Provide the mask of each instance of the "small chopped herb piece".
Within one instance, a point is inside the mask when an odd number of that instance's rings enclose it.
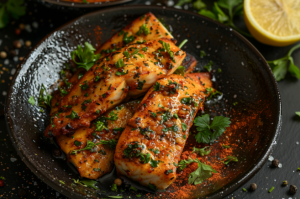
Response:
[[[79,87],[80,86],[82,90],[86,90],[88,88],[87,81],[88,80],[84,81],[84,84],[82,86],[80,83]]]
[[[181,49],[185,44],[186,43],[189,41],[186,39],[182,41],[178,47],[179,48]]]
[[[180,100],[182,104],[187,104],[187,105],[192,103],[192,98],[190,97],[185,97],[187,98],[183,98]]]
[[[61,76],[63,76],[63,78],[66,74],[64,70],[61,70]]]
[[[81,105],[82,110],[86,111],[84,110],[87,108],[87,104],[91,103],[92,101],[90,98],[89,100],[85,100]]]
[[[221,162],[225,164],[226,166],[229,162],[233,161],[234,162],[238,162],[238,159],[236,157],[232,156],[228,156],[225,158],[221,159]],[[226,161],[223,161],[224,160]]]
[[[143,54],[139,53],[138,54],[141,58],[145,58],[145,56]]]
[[[299,171],[300,171],[300,167],[296,170]]]
[[[138,84],[137,88],[138,90],[142,90],[144,83],[146,83],[146,81],[145,80],[141,81],[138,80]]]
[[[153,112],[150,112],[151,116],[155,118],[157,117],[157,114]]]
[[[65,182],[61,180],[59,180],[60,183],[64,185],[65,185]]]
[[[163,50],[169,52],[167,53],[171,56],[170,57],[175,64],[174,54],[170,49],[170,44],[165,42],[161,40],[159,40],[159,43],[161,43],[163,47]]]
[[[242,189],[244,192],[248,192],[246,188],[242,188]]]
[[[216,90],[214,92],[213,88],[206,88],[206,94],[207,94],[210,96],[206,99],[209,100],[210,100],[214,97],[218,95],[222,95],[222,93],[221,92]]]
[[[94,123],[96,128],[95,127],[95,131],[99,131],[97,132],[101,131],[106,128],[103,122],[101,121],[96,121],[98,122]]]
[[[184,76],[185,72],[185,67],[183,66],[179,66],[174,73],[176,74],[180,74],[180,75]]]
[[[119,36],[123,35],[124,34],[124,30],[121,30],[118,35]]]
[[[128,51],[124,51],[123,53],[126,58],[129,58],[130,56]]]
[[[137,194],[136,197],[141,197],[142,195],[141,194]]]
[[[129,189],[129,190],[138,191],[138,189],[137,189],[131,185]]]
[[[221,73],[222,71],[221,67],[220,69],[219,67],[217,70],[218,73]]]
[[[96,110],[96,114],[100,114],[100,110]]]
[[[158,167],[159,161],[160,160],[155,160],[151,159],[150,162],[151,167],[155,167],[153,168]]]
[[[139,51],[139,49],[135,49],[134,52],[132,52],[131,56],[136,55]]]
[[[6,180],[5,177],[1,176],[0,175],[0,180]]]
[[[82,142],[75,140],[74,142],[75,146],[79,147],[80,146],[82,145]]]
[[[75,119],[79,119],[80,118],[77,113],[73,110],[72,110],[71,114],[66,116],[66,118],[71,118],[71,120]]]
[[[97,145],[102,144],[100,143],[95,144],[95,143],[89,140],[87,140],[87,144],[84,148],[76,150],[73,150],[71,153],[71,155],[77,155],[77,152],[86,150],[90,150],[92,152],[97,152],[93,150]],[[75,143],[76,142],[78,142],[76,139],[74,143],[75,144],[77,146]],[[82,144],[81,141],[79,146]]]
[[[51,95],[47,93],[45,86],[42,84],[38,100],[38,106],[46,108],[46,106],[47,106],[51,107],[51,103],[52,97]],[[65,92],[63,96],[65,95],[65,93],[67,94],[66,90]]]
[[[148,29],[147,24],[142,24],[144,25],[140,26],[139,31],[135,34],[139,36],[142,34],[147,35],[150,33],[149,27]]]
[[[124,61],[123,63],[123,59],[119,59],[115,64],[116,68],[121,68],[125,66]]]
[[[30,96],[28,100],[28,101],[31,105],[35,105],[35,100],[33,96]]]
[[[148,184],[150,185],[148,185],[150,189],[154,190],[155,192],[157,189],[158,188],[154,185],[150,183]]]
[[[93,168],[94,171],[99,172],[102,170],[99,168]]]
[[[112,191],[117,192],[118,191],[117,186],[115,183],[113,183],[111,189]]]
[[[84,76],[83,75],[81,72],[78,76],[78,79],[80,79]]]
[[[156,155],[160,153],[161,152],[157,149],[153,150],[155,149],[150,149],[150,151],[151,151]]]
[[[132,35],[128,37],[127,38],[128,33],[125,33],[123,38],[123,42],[126,44],[127,44],[131,42],[136,38]]]
[[[144,164],[148,163],[150,160],[150,153],[146,153],[148,154],[141,154],[140,157],[140,162]]]
[[[199,148],[193,147],[193,149],[192,153],[196,153],[202,156],[209,155],[211,151],[211,147],[207,146],[203,148]]]
[[[177,114],[176,113],[172,116],[177,119],[179,118]]]
[[[238,103],[239,102],[234,102],[233,104],[235,107]]]
[[[69,90],[70,86],[71,88],[72,83],[69,83],[65,78],[64,82]]]
[[[271,187],[269,191],[267,192],[271,193],[274,189],[274,187]]]
[[[203,67],[209,72],[211,72],[212,68],[212,66],[213,62],[211,61]]]
[[[148,47],[143,47],[141,50],[145,52],[148,50]]]
[[[226,148],[226,149],[230,148],[230,146],[222,144],[222,148]]]
[[[119,76],[128,74],[128,70],[127,69],[126,73],[122,71],[123,72],[118,71],[114,74],[118,76]]]
[[[101,139],[100,144],[108,145],[111,149],[115,149],[117,144],[117,142],[113,139],[106,141],[102,140]]]
[[[58,88],[60,92],[61,96],[64,96],[68,94],[68,92],[64,89],[63,89],[60,87],[58,87]]]
[[[96,61],[100,58],[101,54],[96,54],[94,53],[96,50],[92,45],[87,42],[85,42],[85,46],[83,50],[81,46],[82,45],[78,45],[77,49],[71,52],[71,56],[73,61],[78,65],[78,68],[83,68],[87,70],[87,71],[94,65]],[[77,58],[80,61],[78,62],[77,63]]]
[[[204,114],[206,115],[198,116],[194,119],[194,125],[197,126],[197,130],[198,132],[195,137],[196,141],[199,143],[208,143],[212,142],[218,138],[221,134],[225,132],[227,126],[228,128],[231,122],[229,118],[221,116],[215,116],[212,123],[210,125],[210,118],[208,114]],[[214,130],[214,132],[210,131],[213,130]]]
[[[159,91],[160,90],[160,86],[161,86],[159,82],[156,82],[154,86],[154,91]]]
[[[165,173],[167,175],[171,173],[173,173],[173,169],[169,169],[171,170],[166,170]]]
[[[185,123],[181,123],[183,133],[184,132],[185,132],[187,128],[187,125]]]
[[[97,190],[100,190],[95,186],[97,183],[97,181],[91,180],[87,180],[79,181],[79,179],[75,180],[76,179],[72,179],[76,185],[77,184],[78,184],[82,186],[87,187],[93,188]]]
[[[202,58],[206,56],[206,54],[202,49],[200,52],[200,58]]]

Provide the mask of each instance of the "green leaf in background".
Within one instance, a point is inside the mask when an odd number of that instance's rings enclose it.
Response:
[[[193,7],[197,10],[200,10],[206,7],[206,4],[201,1],[203,0],[198,0],[193,3]]]
[[[300,116],[300,110],[299,112],[296,112],[295,111],[296,115]]]
[[[207,146],[203,148],[199,148],[193,147],[193,149],[192,153],[196,153],[202,156],[209,155],[211,151],[211,147],[209,146]]]
[[[26,11],[26,7],[22,4],[24,4],[24,0],[8,0],[5,4],[1,4],[0,2],[0,28],[4,28],[9,22],[10,18],[18,19],[19,17],[24,15]]]
[[[189,184],[193,184],[195,185],[200,184],[205,180],[206,180],[212,176],[212,172],[215,173],[217,173],[217,171],[216,171],[209,165],[203,163],[199,161],[201,160],[195,159],[197,161],[198,165],[198,167],[194,172],[190,173],[188,181]]]
[[[208,17],[214,20],[217,20],[217,18],[215,14],[213,12],[206,9],[203,9],[199,11],[198,14]]]
[[[294,64],[293,59],[294,58],[290,57],[290,63],[289,68],[288,70],[291,75],[299,79],[300,79],[300,71],[298,67]]]

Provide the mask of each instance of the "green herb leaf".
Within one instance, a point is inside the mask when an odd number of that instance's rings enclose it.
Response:
[[[147,24],[142,24],[144,25],[140,26],[139,31],[136,33],[139,37],[142,33],[143,34],[146,36],[150,33],[150,31],[148,27],[147,28]]]
[[[160,160],[157,160],[151,159],[150,162],[151,167],[155,167],[153,168],[158,167],[159,161]]]
[[[38,106],[46,108],[46,106],[52,107],[51,106],[52,95],[48,94],[44,85],[42,84],[38,100]]]
[[[103,122],[101,121],[96,121],[98,122],[94,123],[96,128],[95,127],[95,131],[99,131],[97,132],[104,130],[102,129],[106,129],[106,128]]]
[[[211,72],[212,68],[212,66],[213,62],[211,61],[203,67],[209,72]]]
[[[80,118],[77,113],[73,110],[72,110],[71,114],[66,116],[66,118],[71,118],[71,120],[75,119],[79,119]]]
[[[138,191],[138,189],[137,189],[131,185],[129,189],[129,190]]]
[[[228,156],[225,158],[221,159],[222,163],[224,163],[226,166],[229,162],[233,161],[234,162],[238,162],[238,159],[236,157],[232,156]]]
[[[209,155],[211,151],[211,147],[209,146],[207,146],[203,148],[199,148],[193,147],[193,149],[192,153],[196,153],[202,156]]]
[[[195,160],[190,158],[186,160],[181,160],[178,164],[178,170],[180,171],[184,169],[190,164],[194,162],[198,162]]]
[[[203,0],[196,0],[193,4],[193,8],[197,10],[200,10],[206,7],[206,4],[201,1]]]
[[[208,17],[214,20],[217,20],[217,17],[213,12],[206,9],[203,9],[199,11],[198,14]]]
[[[185,123],[181,123],[183,133],[184,132],[185,132],[187,128],[187,125]]]
[[[99,182],[92,180],[83,180],[79,182],[87,186],[88,187],[98,190],[99,190],[95,185]]]
[[[248,192],[246,188],[242,188],[242,189],[244,192]]]
[[[89,140],[87,140],[87,144],[84,148],[76,150],[73,150],[71,153],[71,155],[77,155],[77,152],[86,150],[90,150],[92,152],[96,152],[92,150],[98,145],[102,143],[99,143],[95,144],[95,143]],[[78,142],[77,139],[76,141]]]
[[[208,114],[207,114],[200,116],[196,117],[194,121],[194,125],[197,126],[197,130],[198,132],[195,137],[197,142],[200,143],[208,143],[212,142],[218,138],[221,134],[225,132],[227,126],[228,128],[230,123],[231,123],[229,118],[221,116],[215,116],[212,123],[210,125],[210,118]],[[214,130],[213,132],[210,130]]]
[[[159,82],[156,82],[154,86],[154,91],[159,91],[160,90],[160,86],[161,86]]]
[[[274,189],[274,187],[271,187],[269,191],[267,192],[271,193]]]
[[[28,100],[28,101],[31,105],[35,105],[35,100],[33,96],[30,96]]]
[[[175,74],[179,74],[183,76],[184,76],[185,72],[185,67],[183,66],[179,66],[174,73]]]
[[[195,185],[200,184],[205,180],[206,180],[212,176],[212,172],[215,173],[217,173],[212,167],[201,162],[197,159],[195,159],[198,164],[198,167],[194,172],[190,173],[188,181],[189,184],[193,184]]]
[[[83,68],[87,70],[87,71],[94,65],[96,61],[100,58],[101,54],[95,54],[93,53],[97,50],[90,44],[91,43],[85,42],[85,46],[83,50],[81,46],[82,45],[78,45],[77,49],[71,52],[71,56],[73,61],[78,65],[78,68]],[[76,61],[76,58],[79,59],[79,62]]]
[[[150,183],[148,185],[150,189],[154,190],[155,192],[157,189],[158,188],[154,185]]]
[[[200,58],[202,58],[206,56],[206,55],[205,51],[201,50],[200,53]]]
[[[123,59],[119,59],[115,64],[116,68],[120,68],[125,66],[124,61],[123,63]]]
[[[122,71],[123,72],[118,71],[114,74],[118,76],[119,76],[128,74],[128,70],[127,69],[126,73]]]
[[[118,191],[117,186],[114,182],[111,188],[112,191],[117,192]]]
[[[185,44],[186,43],[189,41],[186,39],[182,41],[178,47],[179,48],[181,49]]]
[[[146,81],[145,80],[141,81],[138,80],[138,83],[137,90],[142,90],[143,88],[144,83],[146,83]]]
[[[117,142],[113,139],[106,141],[102,140],[101,139],[100,144],[108,145],[111,149],[115,149],[117,144]]]
[[[123,38],[123,42],[126,44],[130,43],[130,42],[134,41],[135,37],[132,35],[128,37],[127,38],[128,33],[125,33]]]
[[[299,112],[296,112],[295,111],[296,115],[300,116],[300,110]]]

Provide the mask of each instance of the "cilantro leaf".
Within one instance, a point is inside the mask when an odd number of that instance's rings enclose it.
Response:
[[[212,68],[212,66],[213,62],[211,61],[203,67],[209,72],[211,72]]]
[[[141,25],[137,33],[135,34],[139,36],[142,34],[144,34],[146,37],[150,32],[150,30],[147,26],[147,24],[142,24],[144,25]]]
[[[28,100],[28,101],[31,105],[35,105],[35,100],[33,96],[30,96]]]
[[[192,184],[196,185],[201,183],[205,180],[206,180],[212,176],[212,172],[215,173],[217,173],[212,167],[201,162],[197,159],[195,159],[198,164],[198,167],[194,172],[190,173],[188,181],[189,184]]]
[[[78,65],[78,68],[83,68],[87,70],[87,71],[94,65],[96,61],[100,58],[101,54],[95,54],[93,53],[97,50],[90,44],[91,43],[85,42],[85,46],[83,50],[81,46],[82,45],[78,45],[77,49],[71,52],[71,56],[73,61]],[[79,60],[79,62],[76,61],[76,58],[80,59]]]
[[[76,150],[73,150],[71,153],[71,155],[77,155],[77,152],[86,150],[90,150],[91,152],[95,152],[93,149],[98,145],[102,143],[99,143],[95,144],[95,143],[89,140],[87,140],[87,144],[84,148]]]
[[[209,146],[207,146],[203,148],[199,148],[193,147],[193,149],[192,153],[196,153],[202,156],[209,155],[211,151],[211,147]]]
[[[183,66],[179,66],[174,73],[175,74],[179,74],[183,76],[184,76],[185,72],[185,67]]]
[[[238,159],[236,157],[232,156],[228,156],[225,158],[221,159],[221,163],[222,161],[226,166],[229,162],[233,161],[234,162],[238,162]]]
[[[95,124],[95,128],[96,126],[95,131],[101,131],[106,128],[103,122],[101,121],[97,121]]]
[[[194,125],[197,126],[197,130],[198,132],[195,137],[196,141],[199,143],[207,143],[207,144],[214,141],[215,140],[227,129],[225,128],[230,126],[228,125],[231,123],[229,118],[221,116],[215,116],[212,123],[210,125],[210,118],[208,114],[204,114],[206,115],[199,116],[194,119]],[[213,132],[211,131],[214,130]]]
[[[213,12],[206,9],[203,9],[199,11],[198,14],[208,17],[214,20],[217,20],[217,18],[215,14]]]
[[[159,161],[160,160],[157,160],[151,159],[150,162],[151,167],[155,167],[153,168],[158,167]]]
[[[71,120],[75,119],[79,119],[80,118],[77,113],[73,110],[72,110],[71,114],[66,116],[66,118],[71,118]]]

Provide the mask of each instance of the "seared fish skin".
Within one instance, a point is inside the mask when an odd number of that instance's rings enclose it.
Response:
[[[106,129],[100,131],[96,131],[95,120],[90,127],[85,127],[77,129],[72,136],[62,135],[56,137],[56,140],[63,152],[67,154],[68,161],[72,163],[77,169],[81,177],[92,179],[96,179],[111,171],[113,168],[113,158],[115,149],[105,144],[100,144],[92,148],[92,150],[86,150],[74,152],[72,151],[86,148],[88,139],[96,144],[102,141],[108,141],[113,140],[117,142],[122,132],[127,124],[129,120],[133,115],[140,101],[136,100],[134,101],[125,103],[108,112],[103,115],[105,119],[106,118],[110,118],[112,114],[116,120],[105,120]],[[101,120],[103,116],[98,119]]]
[[[206,90],[199,78],[203,78],[203,82],[210,82],[210,76],[197,73],[182,76],[173,74],[157,81],[157,82],[147,93],[138,107],[134,115],[129,122],[118,141],[114,158],[115,163],[118,174],[126,176],[141,183],[142,185],[151,187],[155,186],[159,190],[165,190],[176,178],[176,166],[179,160],[189,134],[189,130],[199,109],[203,109],[203,103],[206,95],[205,92]]]
[[[141,44],[132,44],[125,47],[116,52],[111,53],[106,57],[98,61],[96,65],[91,68],[71,89],[63,98],[59,104],[59,112],[51,117],[51,123],[45,131],[45,136],[55,136],[72,133],[77,129],[81,127],[86,127],[90,126],[90,122],[108,110],[116,106],[120,103],[127,97],[136,97],[143,94],[159,79],[171,74],[180,66],[186,55],[184,51],[180,50],[170,39],[161,39],[146,42]],[[167,44],[169,51],[165,50]],[[171,51],[173,56],[171,56]]]

